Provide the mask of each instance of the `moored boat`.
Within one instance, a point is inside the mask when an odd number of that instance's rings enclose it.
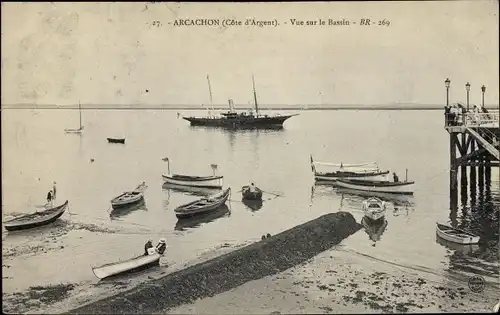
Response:
[[[81,105],[80,101],[78,105],[79,115],[79,128],[76,129],[72,128],[67,128],[63,130],[67,133],[69,133],[79,134],[83,133],[84,126],[82,124],[82,118]]]
[[[143,200],[143,193],[147,186],[146,185],[144,181],[143,183],[136,187],[133,191],[125,192],[111,200],[111,204],[114,209],[118,208],[123,207],[129,206]]]
[[[380,219],[384,217],[385,216],[386,206],[385,202],[379,199],[379,198],[372,197],[362,202],[364,203],[362,207],[366,217],[367,217],[375,221]]]
[[[148,210],[146,206],[146,204],[144,198],[142,198],[142,199],[135,203],[128,205],[129,206],[113,207],[113,208],[110,213],[110,218],[112,219],[116,219],[116,218],[125,216],[137,210],[147,211]]]
[[[138,256],[127,260],[113,263],[106,264],[99,267],[92,267],[92,271],[97,278],[102,279],[113,276],[146,268],[155,265],[159,265],[159,261],[162,255],[156,252],[151,254]]]
[[[124,144],[125,142],[125,138],[110,138],[108,137],[107,139],[109,143],[120,143]]]
[[[460,244],[478,244],[480,237],[474,234],[458,229],[452,227],[441,223],[436,223],[436,232],[438,236],[448,241]]]
[[[213,171],[213,176],[196,176],[175,174],[171,174],[170,169],[170,163],[168,158],[165,158],[162,160],[167,162],[168,171],[168,175],[162,174],[163,180],[167,183],[176,185],[197,187],[204,188],[222,188],[222,182],[223,176],[219,176],[215,174],[217,168],[217,164],[211,164]]]
[[[348,179],[338,179],[335,183],[336,186],[357,190],[366,191],[370,191],[383,193],[406,194],[410,195],[414,193],[412,187],[415,181],[403,181],[394,182],[386,181],[373,181]]]
[[[339,179],[352,179],[376,181],[387,181],[389,172],[388,170],[380,170],[376,162],[369,162],[353,164],[334,163],[314,161],[311,154],[310,159],[311,168],[314,174],[315,181],[318,182],[329,183],[337,181]],[[326,172],[317,171],[316,166],[326,166],[336,168],[336,171]]]
[[[237,113],[234,107],[233,101],[229,99],[229,111],[218,116],[196,117],[181,117],[185,120],[189,121],[191,126],[227,127],[236,129],[247,128],[259,128],[282,127],[286,120],[299,114],[281,115],[260,115],[258,105],[254,79],[252,75],[253,88],[255,111],[255,115],[252,110],[248,113]],[[210,96],[210,101],[213,109],[213,104],[211,88],[209,76],[207,75],[208,84]]]
[[[43,211],[37,212],[30,214],[20,216],[4,222],[5,230],[12,231],[19,230],[28,229],[49,224],[56,221],[60,217],[63,215],[68,206],[68,199],[63,204]]]
[[[208,197],[202,198],[189,203],[178,207],[174,210],[177,218],[186,218],[216,210],[226,202],[230,195],[231,190],[232,189],[228,188],[223,191],[217,194],[212,195]]]
[[[242,193],[242,197],[243,199],[252,200],[262,200],[263,191],[252,183],[249,185],[243,186],[241,191]]]
[[[201,225],[209,223],[219,219],[230,215],[230,208],[224,204],[219,207],[213,211],[204,213],[202,214],[187,218],[178,219],[174,228],[176,230],[180,230],[180,231],[184,230],[188,228],[196,228],[201,226]]]

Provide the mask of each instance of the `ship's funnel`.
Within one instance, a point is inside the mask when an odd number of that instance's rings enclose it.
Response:
[[[234,112],[234,103],[232,99],[228,99],[230,111],[233,112]]]

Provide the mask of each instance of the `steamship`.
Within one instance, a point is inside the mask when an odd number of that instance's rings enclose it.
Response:
[[[298,115],[299,114],[281,115],[260,115],[258,105],[254,77],[252,76],[253,89],[255,109],[255,115],[251,109],[249,112],[236,112],[234,105],[233,100],[229,98],[229,111],[220,114],[220,116],[192,117],[181,117],[190,122],[191,126],[202,126],[225,127],[238,129],[239,128],[282,128],[285,121],[291,117]],[[211,102],[213,105],[209,76],[207,76]]]

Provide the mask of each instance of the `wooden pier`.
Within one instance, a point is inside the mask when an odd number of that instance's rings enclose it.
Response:
[[[470,171],[470,179],[471,189],[477,185],[484,186],[484,182],[491,182],[491,167],[500,167],[500,129],[499,122],[500,118],[499,111],[490,111],[487,113],[477,113],[471,112],[461,113],[457,116],[452,114],[445,114],[445,128],[448,132],[450,137],[450,202],[456,205],[458,196],[458,171],[460,167],[462,192],[467,189],[467,167]]]

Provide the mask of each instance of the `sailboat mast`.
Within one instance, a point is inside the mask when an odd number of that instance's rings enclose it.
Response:
[[[254,96],[255,108],[257,117],[258,115],[258,105],[256,91],[255,86],[254,75],[252,74],[253,90]]]
[[[81,108],[81,104],[79,100],[79,129],[82,129],[82,123]]]
[[[208,86],[209,90],[210,99],[212,111],[214,110],[213,99],[212,95],[211,86],[210,82],[209,75],[207,75]]]

